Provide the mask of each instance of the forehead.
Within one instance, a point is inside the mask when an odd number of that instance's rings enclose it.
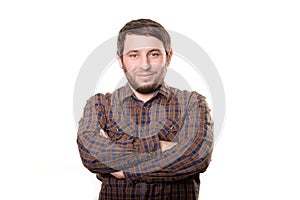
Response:
[[[152,36],[141,35],[127,34],[124,43],[124,53],[126,53],[130,51],[144,49],[164,49],[163,42],[158,39]]]

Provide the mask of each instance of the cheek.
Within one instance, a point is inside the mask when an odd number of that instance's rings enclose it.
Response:
[[[137,62],[130,60],[124,59],[123,62],[123,64],[127,70],[127,71],[131,71],[135,69],[138,65]]]
[[[158,64],[162,66],[166,65],[167,60],[166,57],[164,57],[162,58],[157,60],[157,64]]]

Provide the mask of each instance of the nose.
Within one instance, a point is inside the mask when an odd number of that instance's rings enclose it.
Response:
[[[147,70],[151,67],[150,62],[150,61],[147,55],[142,55],[141,58],[140,68],[144,69],[142,70]]]

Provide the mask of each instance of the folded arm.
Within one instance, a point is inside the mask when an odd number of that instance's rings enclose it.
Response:
[[[133,167],[126,169],[124,173],[126,179],[130,182],[135,181],[158,182],[179,180],[198,173],[204,172],[210,163],[213,146],[213,123],[210,116],[210,111],[204,97],[194,92],[188,105],[182,127],[176,135],[174,142],[178,143],[174,147],[158,155],[152,159],[139,164]]]
[[[150,159],[160,153],[159,148],[159,139],[157,135],[150,138],[139,139],[124,133],[118,133],[114,134],[110,131],[109,138],[103,136],[100,132],[101,129],[105,129],[106,125],[106,121],[104,108],[100,105],[104,100],[105,96],[101,94],[89,98],[85,107],[83,116],[79,122],[77,141],[78,146],[83,165],[92,172],[100,174],[113,173],[121,170],[125,168],[129,168],[139,163]],[[144,149],[146,143],[148,148],[149,149]],[[143,152],[137,154],[136,151]]]

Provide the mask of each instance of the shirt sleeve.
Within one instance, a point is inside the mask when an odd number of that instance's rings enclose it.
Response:
[[[126,134],[119,134],[116,140],[115,134],[110,133],[109,138],[99,135],[100,131],[105,125],[105,114],[103,106],[98,107],[101,109],[96,109],[98,104],[102,102],[97,100],[97,95],[89,98],[84,108],[83,117],[80,119],[77,137],[77,142],[82,162],[85,167],[94,173],[102,174],[115,172],[135,165],[141,162],[143,162],[156,156],[161,152],[154,149],[148,149],[148,151],[136,154],[136,151],[140,151],[142,148],[138,147],[145,142],[152,143],[145,139],[140,141],[136,138],[134,138]],[[155,138],[148,138],[152,141],[156,139],[159,144],[159,140]],[[135,147],[135,149],[128,148],[128,146]]]
[[[194,92],[191,96],[190,100],[188,104],[182,127],[176,135],[176,137],[173,141],[177,143],[172,149],[166,151],[150,160],[144,162],[133,167],[126,169],[124,174],[128,182],[136,181],[157,182],[166,182],[178,180],[206,171],[207,168],[210,162],[213,148],[213,122],[210,116],[210,110],[204,97]]]

